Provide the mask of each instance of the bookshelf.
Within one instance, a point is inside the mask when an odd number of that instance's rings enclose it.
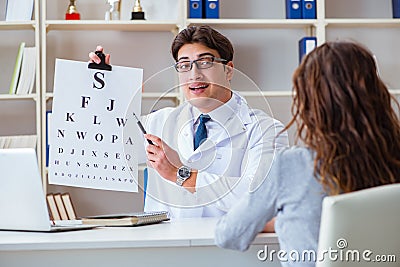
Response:
[[[39,164],[42,165],[41,150],[41,102],[40,95],[41,91],[40,86],[40,58],[39,54],[40,40],[39,0],[33,0],[33,10],[32,19],[24,21],[5,21],[6,5],[7,1],[0,1],[2,10],[0,20],[0,37],[1,41],[0,48],[0,70],[2,74],[0,81],[0,124],[4,126],[0,130],[0,136],[22,136],[31,135],[36,136],[36,146]],[[21,95],[9,94],[9,89],[19,46],[21,42],[26,42],[26,47],[36,47],[38,52],[35,58],[35,81],[33,93]]]
[[[134,1],[122,1],[121,21],[103,21],[106,4],[95,0],[77,1],[77,7],[82,19],[78,21],[67,21],[63,18],[69,1],[61,0],[42,0],[39,8],[36,0],[35,7],[35,20],[11,23],[0,21],[0,34],[11,32],[16,35],[12,38],[12,49],[16,49],[25,32],[31,35],[26,45],[41,45],[40,68],[36,81],[42,80],[40,88],[36,85],[36,94],[29,96],[11,96],[0,94],[0,102],[14,103],[16,107],[29,106],[35,111],[35,123],[26,122],[40,137],[38,141],[41,159],[45,159],[46,119],[46,110],[52,109],[54,62],[56,58],[86,61],[89,53],[100,43],[111,56],[111,64],[144,68],[144,81],[151,79],[143,94],[142,113],[147,114],[157,101],[157,108],[168,106],[176,106],[184,100],[181,93],[175,90],[165,94],[166,88],[175,81],[176,76],[164,77],[158,81],[152,78],[161,70],[168,69],[174,63],[170,54],[170,45],[176,33],[189,25],[209,24],[227,36],[233,42],[235,50],[234,64],[237,70],[248,77],[248,81],[239,80],[233,87],[244,95],[252,107],[266,110],[285,124],[290,120],[290,108],[292,99],[291,76],[298,64],[298,40],[307,35],[316,36],[318,44],[339,39],[344,40],[353,40],[363,43],[377,55],[381,76],[395,96],[400,95],[400,59],[397,52],[397,47],[400,42],[400,19],[392,19],[391,0],[317,0],[317,18],[309,20],[285,20],[285,0],[220,0],[220,19],[187,19],[187,0],[169,0],[172,9],[166,11],[165,2],[141,1],[147,17],[145,21],[129,21],[129,17]],[[90,199],[109,199],[118,198],[118,203],[131,203],[138,200],[124,193],[102,192],[71,188],[71,195],[78,203],[78,211],[87,212],[82,206],[90,206]],[[44,177],[44,185],[49,193],[63,190],[48,183]],[[8,44],[2,44],[3,54],[10,54],[11,49]],[[15,57],[7,56],[8,65],[13,65]],[[42,175],[46,178],[46,165],[41,163]],[[17,133],[20,122],[13,121],[13,125]],[[95,212],[108,212],[104,209],[98,208]],[[260,95],[268,99],[267,105]],[[292,140],[294,130],[289,131]],[[23,118],[25,123],[27,115],[24,113]],[[2,87],[8,87],[3,81]],[[6,73],[5,77],[12,77]]]

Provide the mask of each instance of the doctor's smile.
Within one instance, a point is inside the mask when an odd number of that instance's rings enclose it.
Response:
[[[200,94],[204,92],[209,86],[207,83],[202,83],[196,82],[198,83],[193,83],[189,85],[189,89],[193,91],[191,92],[195,94]]]

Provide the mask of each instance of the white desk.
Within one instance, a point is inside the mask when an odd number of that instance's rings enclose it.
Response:
[[[259,234],[250,249],[246,253],[222,249],[214,246],[214,230],[216,219],[210,218],[201,219],[191,219],[175,220],[159,224],[137,227],[98,228],[97,229],[58,233],[41,233],[6,231],[0,231],[0,267],[28,266],[55,267],[69,266],[73,267],[82,266],[86,267],[95,266],[164,266],[206,267],[219,266],[239,267],[256,266],[280,266],[279,262],[259,261],[256,253],[267,245],[269,249],[279,249],[278,241],[275,234]]]

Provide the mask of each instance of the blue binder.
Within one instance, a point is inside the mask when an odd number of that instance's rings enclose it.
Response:
[[[219,0],[205,0],[205,18],[209,18],[218,19],[219,17]]]
[[[316,19],[316,0],[302,0],[302,18],[305,19]]]
[[[289,19],[301,19],[302,17],[302,15],[301,0],[286,0],[286,18]]]
[[[48,137],[49,135],[49,129],[50,117],[53,111],[49,110],[47,111],[46,112],[46,167],[48,167],[49,159],[49,149],[50,149]]]
[[[189,8],[189,18],[203,18],[203,5],[202,0],[188,0]]]
[[[392,6],[393,14],[393,18],[400,18],[400,0],[392,0]]]
[[[316,37],[305,37],[299,40],[299,64],[300,64],[304,56],[313,50],[317,45],[317,41]]]
[[[148,184],[148,168],[146,167],[145,169],[144,167],[143,178],[144,176],[143,181],[143,188],[144,200],[144,204],[146,200],[147,182]]]

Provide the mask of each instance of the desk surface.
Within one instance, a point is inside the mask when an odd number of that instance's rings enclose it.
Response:
[[[198,218],[174,220],[158,224],[136,227],[106,227],[89,230],[82,230],[69,232],[45,233],[6,231],[0,231],[0,266],[24,267],[28,266],[53,267],[86,267],[90,266],[103,267],[116,266],[120,267],[145,266],[179,267],[184,266],[196,267],[215,266],[241,267],[246,266],[281,266],[278,261],[261,261],[257,258],[260,252],[264,253],[265,248],[278,250],[279,246],[276,234],[259,234],[247,252],[241,252],[218,248],[214,243],[214,230],[217,219],[211,218]]]
[[[0,251],[47,250],[83,249],[120,248],[139,248],[162,247],[184,247],[207,246],[215,246],[214,241],[214,231],[216,222],[216,218],[198,218],[194,219],[185,219],[173,220],[157,224],[135,227],[102,227],[91,230],[82,230],[69,232],[47,233],[24,232],[10,231],[0,231]],[[253,244],[278,244],[278,240],[276,234],[259,234]]]

